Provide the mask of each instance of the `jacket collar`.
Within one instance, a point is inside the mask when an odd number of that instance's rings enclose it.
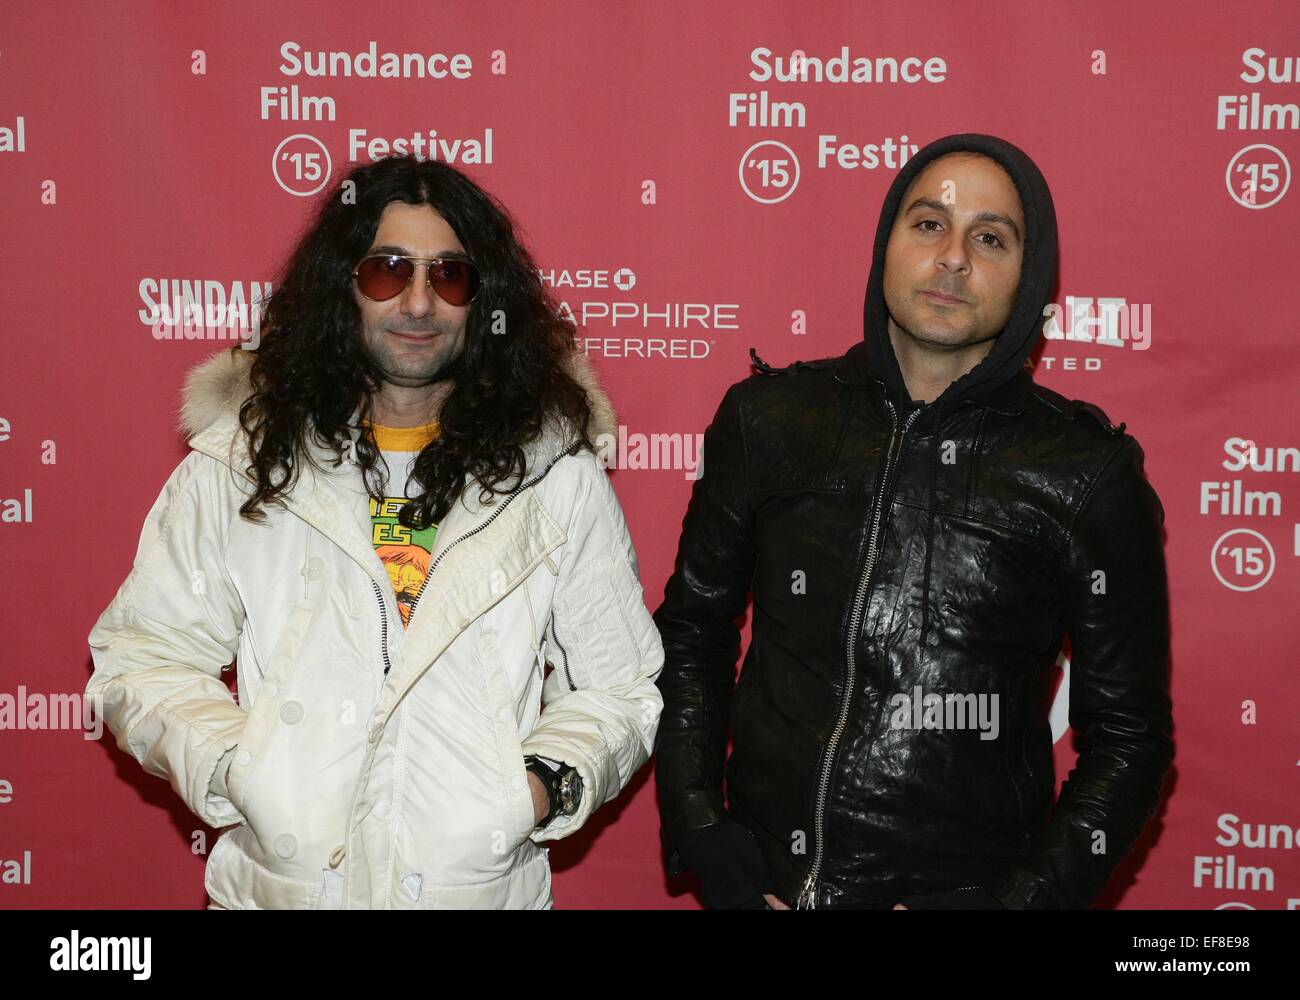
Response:
[[[976,395],[961,397],[962,405],[978,406],[1008,416],[1016,416],[1023,413],[1034,383],[1028,370],[1022,368],[1009,379]],[[835,378],[845,384],[873,387],[883,398],[887,392],[885,382],[871,365],[865,341],[858,341],[840,359],[835,371]]]
[[[338,462],[338,454],[316,443],[308,433],[308,447],[315,462],[298,462],[298,481],[282,500],[286,508],[321,532],[365,570],[395,604],[392,583],[370,540],[369,497],[355,465]],[[253,483],[244,471],[250,463],[245,435],[239,423],[239,408],[253,389],[248,378],[252,361],[250,350],[219,351],[187,372],[179,422],[192,448],[231,467],[248,485]],[[467,488],[438,527],[432,558],[437,560],[440,549],[473,528],[495,519],[492,530],[477,537],[481,542],[511,526],[522,531],[546,524],[538,515],[539,502],[529,489],[510,506],[520,508],[509,517],[496,515],[502,503],[498,497],[488,506],[478,502],[478,489]],[[617,416],[585,356],[575,351],[565,361],[565,369],[586,391],[592,405],[587,434],[598,446],[617,439]],[[553,421],[545,433],[525,449],[528,479],[540,474],[573,440]],[[558,543],[549,530],[541,532],[548,551]],[[447,560],[461,559],[461,549],[482,550],[463,544]]]
[[[219,424],[224,435],[238,427],[238,410],[252,390],[249,375],[254,352],[234,348],[218,352],[193,366],[186,375],[178,424],[188,441]],[[564,370],[586,390],[592,406],[591,418],[586,429],[593,442],[604,433],[617,439],[617,415],[585,355],[573,350],[565,359]]]
[[[233,348],[216,353],[193,366],[185,377],[179,422],[190,446],[227,464],[243,476],[250,461],[246,438],[239,420],[239,410],[252,391],[250,373],[253,352]],[[358,490],[364,495],[364,487],[351,464],[338,465],[337,453],[318,444],[307,434],[312,456],[321,468],[313,468],[313,462],[298,462],[302,487],[295,486],[285,503],[301,492],[300,504],[310,504],[313,497],[344,499],[351,505]],[[618,437],[618,417],[586,356],[573,350],[564,358],[565,371],[585,389],[592,408],[586,431],[593,442],[611,454]],[[571,444],[575,437],[556,421],[549,421],[543,434],[525,449],[527,478],[543,470],[556,454]],[[326,520],[336,522],[337,509]],[[338,541],[338,533],[329,532]]]

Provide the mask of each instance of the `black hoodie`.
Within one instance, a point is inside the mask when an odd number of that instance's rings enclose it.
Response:
[[[1019,194],[1025,227],[1021,273],[1012,312],[988,355],[966,374],[957,379],[918,417],[918,425],[929,422],[932,428],[940,428],[943,415],[964,398],[978,398],[1018,376],[1039,340],[1057,273],[1058,245],[1055,211],[1050,191],[1039,169],[1023,151],[1005,140],[981,133],[957,133],[932,141],[911,157],[897,175],[885,197],[877,228],[864,308],[864,338],[871,363],[885,383],[889,395],[902,414],[913,408],[888,332],[888,314],[883,292],[886,246],[905,191],[914,178],[932,161],[951,152],[967,151],[985,154],[1000,164],[1011,177]],[[934,525],[934,494],[939,456],[940,436],[934,433],[930,469],[927,535],[920,642],[924,646],[930,625],[928,612]]]
[[[882,290],[886,247],[905,190],[926,165],[945,154],[960,151],[980,152],[994,159],[1008,172],[1019,194],[1025,223],[1022,269],[1012,313],[989,354],[968,373],[954,381],[933,405],[952,404],[963,398],[977,398],[1015,377],[1038,342],[1057,272],[1058,244],[1054,205],[1046,181],[1032,160],[1021,150],[1005,140],[978,133],[958,133],[935,140],[918,151],[899,172],[886,195],[878,223],[864,309],[864,337],[871,363],[884,379],[892,398],[905,409],[911,404],[888,333],[888,314]]]

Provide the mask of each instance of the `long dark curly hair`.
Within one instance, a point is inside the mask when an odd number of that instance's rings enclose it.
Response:
[[[441,522],[471,477],[480,485],[480,503],[518,487],[526,467],[525,446],[540,436],[548,420],[559,419],[593,451],[587,432],[591,403],[582,387],[564,368],[565,355],[574,349],[574,329],[558,317],[556,304],[542,283],[532,257],[516,236],[515,224],[503,205],[455,168],[440,161],[390,157],[357,167],[332,187],[282,271],[261,317],[259,345],[250,369],[253,392],[240,408],[240,422],[248,440],[255,491],[239,508],[243,519],[264,522],[263,503],[277,502],[295,486],[303,457],[317,465],[307,446],[308,435],[341,457],[349,426],[366,428],[381,375],[362,346],[362,317],[351,291],[351,271],[372,245],[384,207],[393,201],[430,206],[448,222],[481,274],[480,289],[467,314],[463,353],[446,371],[454,373],[454,386],[441,405],[438,436],[420,452],[410,473],[424,491],[401,508],[400,522],[419,529]],[[381,501],[388,483],[373,435],[363,430],[354,450],[369,495]],[[506,335],[492,335],[492,324],[503,322]]]

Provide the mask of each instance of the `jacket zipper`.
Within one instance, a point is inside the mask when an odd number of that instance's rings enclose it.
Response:
[[[895,444],[901,454],[901,441],[920,411],[914,411],[908,416],[900,434],[897,424],[897,412],[891,400],[885,399],[891,415],[891,437],[880,488],[877,494],[869,539],[867,559],[854,601],[848,627],[845,683],[842,691],[836,723],[827,743],[823,758],[814,813],[814,856],[796,899],[796,909],[811,909],[815,907],[817,882],[820,875],[823,857],[823,832],[825,804],[833,765],[840,738],[847,723],[848,710],[856,682],[856,667],[855,652],[858,632],[861,626],[868,586],[878,555],[879,528],[883,517],[884,499],[889,489],[891,473],[896,456]]]
[[[379,585],[371,578],[371,583],[380,606],[381,614],[381,648],[384,664],[384,674],[387,675],[391,666],[388,649],[388,621],[387,608]]]
[[[452,547],[465,539],[485,529],[509,504],[519,493],[541,480],[562,457],[574,453],[581,444],[581,439],[577,439],[556,455],[539,474],[526,482],[522,482],[508,494],[503,502],[486,520],[447,545],[431,565],[412,605],[406,626],[408,629],[418,607],[420,599],[437,565]],[[378,601],[381,613],[381,648],[384,664],[384,675],[388,674],[391,668],[388,646],[388,619],[386,603],[379,585],[371,578],[371,582]],[[569,686],[573,689],[571,680]]]
[[[559,641],[558,636],[555,630],[554,619],[554,615],[552,615],[550,622],[551,635],[562,656],[562,663],[567,683],[570,691],[576,691],[577,689],[572,680],[568,664],[567,652]]]

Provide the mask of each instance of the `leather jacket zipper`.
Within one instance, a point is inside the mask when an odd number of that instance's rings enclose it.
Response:
[[[556,455],[539,474],[526,482],[522,482],[509,493],[499,507],[483,522],[454,540],[445,547],[431,565],[412,604],[406,627],[410,625],[429,580],[440,561],[453,546],[485,529],[523,490],[539,482],[562,457],[574,453],[583,442],[578,438]],[[380,587],[372,577],[371,582],[378,601],[381,613],[381,648],[384,665],[384,675],[388,674],[391,668],[388,646],[388,622],[387,607]],[[567,656],[565,666],[567,676]]]
[[[824,751],[814,814],[814,856],[796,898],[796,909],[811,909],[815,907],[817,885],[823,861],[823,835],[825,804],[838,744],[847,723],[848,711],[856,683],[856,648],[858,632],[861,626],[869,584],[878,556],[879,532],[894,462],[900,453],[903,438],[920,411],[913,411],[907,418],[900,433],[897,424],[897,412],[891,400],[885,399],[891,415],[891,437],[880,487],[875,498],[866,562],[855,597],[847,630],[845,682],[841,695],[837,719]]]

